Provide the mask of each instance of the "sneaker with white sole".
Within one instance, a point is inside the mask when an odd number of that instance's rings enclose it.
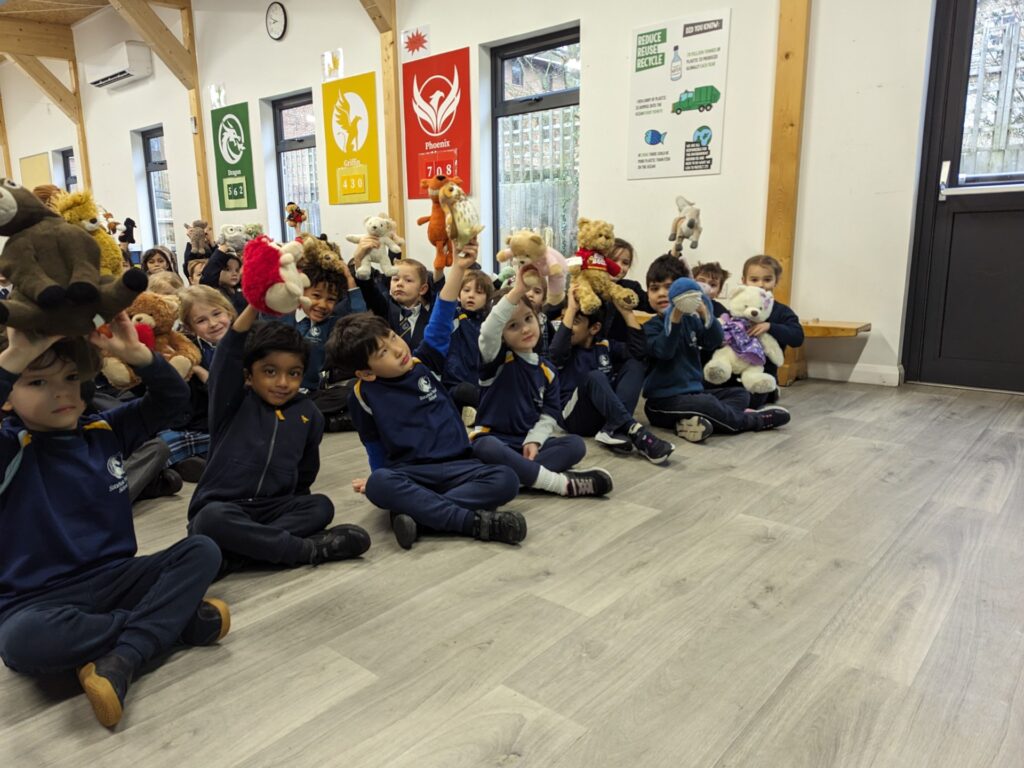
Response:
[[[570,470],[563,473],[568,481],[565,495],[569,497],[582,497],[605,496],[613,490],[613,482],[611,476],[606,470],[599,468],[593,468],[586,470]]]
[[[595,434],[595,441],[617,454],[626,455],[633,453],[634,446],[627,432],[623,431],[610,432],[603,430]]]
[[[664,464],[675,449],[674,445],[656,436],[642,425],[637,422],[629,431],[630,440],[638,453],[649,461],[655,464]]]
[[[714,433],[713,426],[710,420],[703,416],[699,415],[694,415],[685,417],[679,419],[676,424],[676,434],[689,442],[696,443],[702,442]]]
[[[791,419],[790,413],[786,408],[775,405],[770,405],[757,409],[754,414],[757,418],[757,422],[753,430],[760,431],[774,429],[785,425],[789,423]]]

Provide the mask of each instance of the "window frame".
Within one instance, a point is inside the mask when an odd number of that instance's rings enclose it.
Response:
[[[74,156],[74,148],[68,148],[60,151],[61,158],[64,177],[64,189],[69,193],[73,191],[72,186],[78,184],[78,177],[71,173],[71,160]]]
[[[316,139],[315,126],[311,126],[310,134],[300,137],[289,139],[282,138],[284,132],[283,119],[283,113],[290,109],[303,106],[313,106],[313,97],[312,90],[270,101],[273,117],[275,152],[275,161],[277,172],[277,182],[282,240],[287,240],[288,226],[284,209],[287,202],[284,196],[284,171],[282,159],[283,153],[296,150],[316,147]]]
[[[159,125],[153,128],[141,131],[139,135],[142,142],[143,158],[148,194],[150,223],[153,240],[153,247],[160,245],[159,229],[157,225],[156,206],[152,178],[152,173],[168,170],[166,158],[166,151],[164,151],[164,161],[154,161],[151,155],[150,140],[157,138],[165,139],[163,126]],[[175,249],[172,243],[169,247]]]
[[[505,45],[491,48],[491,133],[493,140],[491,163],[492,193],[492,226],[496,239],[500,236],[499,173],[499,122],[501,118],[579,105],[579,87],[510,101],[504,97],[504,61],[528,54],[581,42],[579,25],[532,37]],[[501,243],[496,243],[496,247],[503,247]]]

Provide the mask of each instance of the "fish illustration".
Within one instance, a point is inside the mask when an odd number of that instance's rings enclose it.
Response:
[[[667,136],[667,132],[662,132],[653,129],[646,131],[644,139],[647,144],[653,146],[664,143],[665,139]]]

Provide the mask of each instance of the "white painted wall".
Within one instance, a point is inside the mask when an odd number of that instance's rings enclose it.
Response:
[[[650,260],[665,250],[676,194],[684,194],[703,207],[705,230],[696,258],[719,261],[734,271],[763,245],[778,3],[761,0],[653,0],[636,6],[577,0],[530,0],[470,8],[438,0],[398,0],[398,29],[430,24],[434,53],[469,45],[475,122],[473,186],[487,221],[489,176],[488,47],[579,21],[583,48],[581,108],[581,214],[613,221],[618,234],[634,242],[640,255],[633,277],[641,280]],[[865,0],[853,7],[845,0],[816,0],[813,11],[792,306],[804,317],[871,320],[875,328],[867,339],[809,344],[812,374],[896,384],[914,203],[932,0]],[[626,181],[626,114],[633,28],[646,24],[723,6],[733,8],[722,173],[714,177]],[[264,4],[238,0],[194,0],[201,84],[209,136],[207,86],[222,82],[228,104],[249,101],[252,130],[272,134],[264,101],[311,87],[314,93],[320,179],[325,173],[323,120],[320,111],[320,51],[343,46],[348,74],[380,69],[377,33],[357,0],[286,0],[290,26],[283,42],[270,42],[263,28]],[[140,223],[131,159],[130,131],[163,123],[167,139],[175,219],[184,222],[199,214],[185,91],[157,59],[154,78],[122,91],[97,91],[86,86],[83,96],[96,196],[118,216],[132,215]],[[38,105],[30,122],[8,106],[13,156],[31,155],[34,139],[62,130],[73,132],[61,113]],[[75,37],[82,63],[116,41],[135,37],[109,9],[76,26]],[[335,237],[361,230],[362,219],[384,205],[328,206],[322,194],[325,230]],[[215,225],[270,218],[266,190],[272,183],[257,155],[255,174],[259,210],[214,214]],[[412,255],[429,263],[433,253],[415,219],[430,212],[426,200],[407,200],[405,214]],[[17,93],[8,64],[0,65],[0,88]],[[157,11],[176,30],[177,14],[162,8]],[[484,248],[494,250],[487,231]]]
[[[45,152],[50,153],[72,147],[77,151],[77,138],[75,126],[61,111],[47,99],[35,84],[9,61],[4,61],[0,66],[0,93],[2,97],[12,165],[10,175],[21,184],[21,176],[19,159]],[[70,76],[66,62],[43,58],[43,62],[67,87],[70,83]]]

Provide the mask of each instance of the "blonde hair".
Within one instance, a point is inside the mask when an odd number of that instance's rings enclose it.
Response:
[[[182,279],[178,274],[170,272],[164,271],[151,276],[149,280],[148,290],[161,295],[174,295],[185,287]]]
[[[236,310],[220,291],[205,285],[187,286],[177,294],[180,301],[179,312],[179,320],[183,326],[190,330],[194,330],[190,322],[190,314],[197,303],[217,307],[227,312],[233,321],[237,315]]]
[[[198,258],[190,261],[186,267],[186,271],[190,282],[190,284],[196,284],[195,281],[197,281],[208,261],[206,258]],[[198,271],[199,276],[196,275]]]

